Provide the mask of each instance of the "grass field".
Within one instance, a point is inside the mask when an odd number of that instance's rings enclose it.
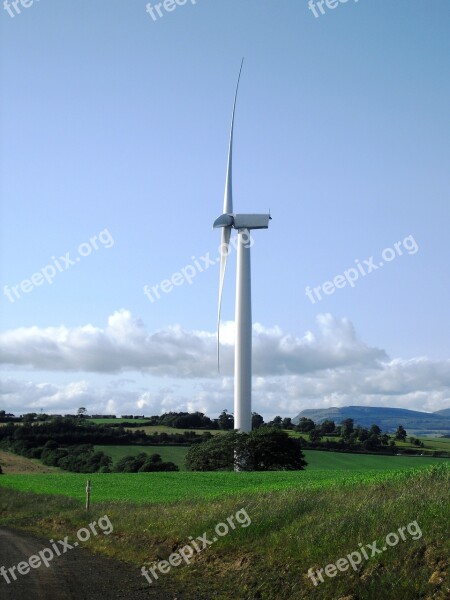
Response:
[[[425,449],[418,448],[408,442],[396,442],[399,449],[406,447],[416,449],[423,452],[436,450],[439,451],[450,452],[450,438],[418,437],[425,445]]]
[[[148,422],[150,419],[124,419],[119,418],[115,419],[92,419],[86,420],[86,423],[105,424],[132,423],[139,425]],[[187,429],[179,429],[161,425],[157,425],[155,426],[147,426],[139,427],[139,429],[144,430],[147,434],[164,433],[184,433]],[[207,431],[213,434],[219,434],[224,432],[218,430],[192,429],[188,429],[201,435],[201,434]],[[132,431],[136,428],[128,428]]]
[[[305,471],[283,472],[262,472],[244,473],[222,472],[194,473],[182,472],[178,473],[82,474],[65,472],[56,474],[34,475],[8,475],[0,476],[0,486],[34,493],[64,495],[82,500],[85,494],[85,483],[88,478],[92,481],[93,501],[130,501],[138,503],[167,503],[199,498],[215,498],[251,492],[264,492],[294,489],[301,490],[328,487],[336,484],[353,485],[381,480],[392,475],[416,468],[424,468],[430,465],[443,464],[450,464],[447,459],[416,458],[342,454],[310,451],[306,453],[309,466]]]
[[[136,577],[140,577],[140,567],[169,557],[173,551],[189,543],[189,538],[205,534],[211,541],[216,524],[244,508],[252,522],[247,528],[238,527],[193,558],[191,564],[171,569],[170,573],[160,576],[158,585],[184,600],[278,600],[285,598],[292,600],[395,600],[444,600],[448,598],[450,563],[450,470],[448,461],[436,461],[436,467],[391,472],[374,469],[365,473],[313,470],[301,473],[131,474],[93,476],[93,508],[88,516],[82,507],[85,476],[66,474],[56,476],[53,490],[74,496],[36,496],[5,487],[1,490],[0,524],[26,528],[56,539],[73,538],[77,529],[107,513],[114,527],[113,535],[92,538],[88,545],[95,550],[128,561],[136,566]],[[415,540],[410,537],[359,565],[356,571],[339,572],[316,587],[307,576],[308,569],[320,569],[357,550],[360,544],[370,544],[375,540],[382,549],[385,536],[416,520],[422,536]],[[123,483],[124,495],[148,502],[155,499],[154,490],[164,491],[157,506],[135,503],[98,502],[98,492],[106,499],[101,480]],[[1,480],[47,482],[40,490],[48,489],[52,476],[1,476]],[[184,494],[170,493],[175,486]]]
[[[379,455],[361,455],[346,453],[340,453],[306,450],[304,452],[308,465],[307,470],[312,469],[352,470],[375,469],[392,469],[436,464],[435,459],[427,457],[406,457]],[[121,458],[127,455],[136,455],[143,451],[149,454],[159,453],[164,461],[171,461],[178,465],[181,471],[185,470],[184,460],[188,449],[187,447],[165,446],[138,446],[134,445],[120,446],[98,446],[94,448],[112,457],[114,465]]]
[[[41,473],[49,473],[62,472],[57,468],[44,465],[38,460],[31,460],[18,455],[0,450],[0,466],[4,474],[18,474]]]
[[[126,423],[124,422],[130,423],[132,422],[137,424],[149,422],[149,419],[126,419],[118,418],[114,419],[108,418],[88,419],[84,420],[85,423],[104,424],[113,424]]]

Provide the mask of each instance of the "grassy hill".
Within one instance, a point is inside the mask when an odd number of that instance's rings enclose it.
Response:
[[[122,486],[123,493],[120,504],[97,495],[100,478],[112,483],[116,476],[93,476],[93,506],[89,515],[83,510],[84,478],[72,473],[59,476],[59,491],[67,496],[27,494],[4,486],[1,491],[0,524],[26,528],[56,539],[73,538],[78,529],[106,514],[115,528],[110,536],[93,537],[86,545],[96,551],[128,561],[136,567],[136,577],[140,577],[140,566],[152,567],[154,561],[165,560],[195,537],[204,535],[212,542],[216,526],[244,509],[251,522],[245,527],[238,526],[194,556],[190,564],[173,568],[153,585],[156,597],[159,586],[185,600],[278,600],[283,597],[292,600],[376,600],[386,598],[447,600],[450,583],[450,508],[449,501],[450,469],[446,461],[439,461],[439,466],[393,472],[372,470],[357,476],[329,470],[324,478],[318,469],[303,473],[129,474],[117,476],[115,486]],[[322,569],[375,541],[381,551],[344,572],[338,572],[315,587],[307,572]],[[417,536],[407,535],[392,547],[386,543],[390,534],[415,522]],[[177,492],[178,499],[157,498],[151,493],[156,485],[167,492]],[[54,475],[33,475],[26,478],[18,475],[0,477],[29,482]],[[70,480],[78,477],[77,494],[70,498]],[[138,503],[132,499],[139,486],[141,498]],[[149,585],[142,577],[142,586]]]
[[[297,424],[301,417],[309,418],[316,422],[322,422],[327,419],[333,420],[338,424],[343,420],[349,418],[354,419],[355,423],[364,427],[369,427],[373,424],[377,424],[384,432],[394,432],[399,424],[403,425],[410,435],[429,435],[450,434],[450,416],[437,413],[427,413],[405,409],[382,407],[348,406],[346,407],[333,407],[325,409],[305,409],[291,421]]]
[[[327,469],[338,469],[346,471],[356,471],[366,469],[391,469],[435,464],[435,459],[428,457],[419,457],[375,455],[342,453],[306,450],[304,452],[308,465],[307,470],[316,469],[320,470]],[[185,471],[184,461],[188,448],[177,446],[147,446],[129,445],[103,446],[97,445],[94,450],[103,452],[113,458],[113,465],[124,456],[130,455],[134,456],[142,452],[149,454],[155,453],[160,454],[163,460],[175,463],[181,471]],[[425,443],[430,444],[431,448],[423,451],[431,453],[433,449],[450,452],[450,440],[440,439]],[[399,452],[404,448],[414,447],[409,444],[398,442]]]
[[[448,417],[450,417],[450,408],[449,408],[434,412],[433,414]]]

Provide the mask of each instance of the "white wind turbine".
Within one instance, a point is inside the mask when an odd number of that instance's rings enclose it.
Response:
[[[219,335],[221,306],[225,272],[232,227],[238,231],[236,286],[235,327],[234,408],[235,429],[247,433],[251,431],[252,425],[251,399],[252,389],[252,333],[251,288],[250,237],[250,231],[254,229],[267,229],[271,218],[270,214],[233,214],[232,184],[232,163],[233,141],[235,111],[239,85],[243,63],[242,59],[235,95],[232,116],[225,190],[223,213],[213,224],[213,228],[222,228],[218,316],[218,362],[220,340]]]

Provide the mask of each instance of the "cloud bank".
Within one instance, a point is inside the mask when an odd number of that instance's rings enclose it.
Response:
[[[0,354],[3,367],[30,371],[30,380],[20,381],[10,377],[4,383],[0,399],[1,405],[12,411],[32,411],[67,412],[86,405],[91,412],[114,413],[157,414],[170,410],[200,410],[214,416],[224,408],[232,409],[232,369],[234,334],[234,323],[226,322],[221,332],[222,376],[218,376],[216,362],[216,334],[208,331],[188,331],[176,326],[150,333],[142,321],[133,317],[128,310],[119,310],[110,316],[104,329],[90,325],[78,327],[21,328],[0,333]],[[406,360],[399,358],[391,359],[384,350],[368,346],[358,336],[351,322],[347,319],[326,314],[317,316],[316,331],[307,331],[301,338],[277,328],[254,324],[254,409],[271,418],[276,414],[293,415],[304,408],[353,405],[390,406],[429,411],[450,407],[450,360],[435,361],[422,357]],[[167,379],[167,385],[156,390],[151,378],[149,389],[136,388],[131,380],[124,379],[122,374],[134,372]],[[111,384],[104,389],[95,386],[76,374],[111,374]],[[52,373],[67,372],[68,384],[50,383]],[[47,381],[35,383],[32,371],[48,372]]]

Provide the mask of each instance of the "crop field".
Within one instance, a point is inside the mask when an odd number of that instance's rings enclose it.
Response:
[[[450,452],[450,438],[419,437],[419,439],[424,443],[425,447],[424,449],[419,448],[418,450],[424,452],[437,450],[438,451]],[[400,450],[405,447],[413,448],[417,449],[416,447],[408,442],[396,442],[396,443]]]
[[[450,459],[441,458],[406,456],[373,455],[344,453],[321,451],[305,450],[304,453],[308,463],[307,470],[316,469],[324,469],[348,471],[367,469],[374,470],[381,470],[402,469],[414,467],[419,467],[438,464],[444,461],[450,463]]]
[[[180,446],[163,446],[159,445],[153,446],[125,445],[106,445],[108,446],[95,445],[95,451],[101,451],[110,456],[113,460],[113,465],[119,460],[125,456],[134,456],[142,452],[149,454],[159,454],[164,462],[172,462],[178,466],[179,466],[180,470],[185,470],[184,462],[188,447]]]
[[[132,422],[137,424],[149,422],[149,419],[141,418],[137,419],[107,418],[99,418],[97,419],[85,419],[84,422],[90,424],[88,423],[101,424],[109,424],[130,423]]]
[[[435,464],[437,459],[426,457],[406,457],[379,455],[371,455],[329,452],[323,451],[305,450],[304,452],[308,465],[307,470],[316,469],[351,471],[355,470],[374,469],[384,470]],[[171,446],[162,446],[110,445],[104,446],[96,445],[95,450],[102,451],[113,458],[113,465],[123,457],[129,455],[136,455],[143,451],[148,454],[159,453],[163,460],[172,462],[179,466],[180,470],[185,471],[184,460],[189,447]]]
[[[423,598],[447,599],[450,531],[448,487],[450,482],[449,460],[435,460],[436,467],[389,471],[373,468],[364,472],[312,469],[308,472],[222,473],[160,473],[92,475],[92,516],[107,514],[114,525],[114,536],[93,538],[90,543],[91,548],[135,565],[137,574],[140,567],[168,557],[190,539],[205,532],[211,540],[215,526],[244,507],[251,520],[249,528],[238,528],[209,547],[188,566],[172,569],[157,586],[187,600],[239,598],[273,600],[285,597],[294,600],[318,600],[343,598],[416,600]],[[86,475],[64,474],[57,475],[1,476],[0,524],[7,526],[20,526],[55,539],[86,525],[86,513],[83,506]],[[358,544],[378,540],[379,547],[386,535],[415,520],[424,536],[417,540],[410,537],[360,565],[360,571],[343,573],[315,587],[307,576],[307,569],[323,567],[358,548]],[[24,494],[19,490],[28,490],[52,495]],[[152,510],[151,502],[157,503],[157,510]]]
[[[306,452],[310,465],[305,471],[288,472],[260,472],[244,473],[220,472],[194,473],[190,472],[170,473],[138,473],[86,474],[70,473],[23,475],[4,475],[0,477],[0,485],[21,491],[48,494],[63,495],[82,500],[85,495],[85,479],[91,479],[93,501],[125,501],[139,503],[168,503],[199,498],[210,499],[237,495],[250,492],[254,493],[295,489],[299,490],[325,488],[338,484],[347,485],[379,481],[413,469],[450,462],[445,459],[345,455],[323,452]]]

